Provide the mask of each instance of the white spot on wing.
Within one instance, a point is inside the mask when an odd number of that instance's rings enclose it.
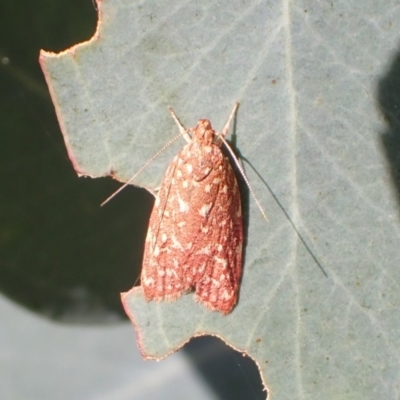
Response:
[[[220,282],[218,280],[214,279],[212,279],[212,284],[213,286],[218,288],[220,286]]]
[[[146,278],[144,282],[145,286],[153,286],[154,284],[154,279],[152,278]]]
[[[185,213],[189,211],[189,204],[183,200],[179,195],[178,197],[179,211],[183,213]]]
[[[166,270],[166,274],[168,277],[172,277],[172,276],[176,278],[177,278],[177,274],[175,270],[171,268],[167,268]],[[173,260],[177,262],[177,260],[175,259]]]
[[[217,262],[222,264],[225,269],[227,265],[227,260],[223,258],[217,257],[219,256],[214,256],[214,260]]]
[[[212,203],[207,203],[209,204],[202,204],[204,205],[200,208],[199,213],[202,217],[206,217],[209,213],[212,206]]]
[[[211,254],[211,250],[210,245],[208,245],[202,248],[198,251],[195,253],[199,255],[200,254],[210,255]]]
[[[177,248],[183,251],[184,249],[181,243],[177,240],[176,236],[172,236],[171,239],[173,244],[171,245],[175,248]],[[175,263],[175,258],[174,261]]]
[[[207,226],[201,226],[201,229],[202,233],[208,233],[209,229],[210,228],[206,225]]]
[[[228,300],[232,297],[233,293],[229,293],[225,290],[222,295],[221,297],[223,298],[221,299]]]

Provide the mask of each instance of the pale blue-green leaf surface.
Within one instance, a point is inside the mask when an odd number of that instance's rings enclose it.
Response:
[[[166,108],[171,105],[186,126],[194,126],[199,118],[209,118],[217,130],[222,128],[235,101],[241,102],[236,123],[237,147],[265,182],[245,163],[247,175],[270,220],[266,223],[250,197],[245,263],[238,307],[228,316],[212,313],[194,302],[192,293],[173,303],[146,303],[139,288],[123,296],[135,327],[143,356],[160,359],[178,348],[193,335],[215,334],[237,349],[249,354],[258,364],[271,399],[397,399],[400,395],[400,245],[398,189],[400,100],[399,59],[400,5],[394,1],[242,1],[216,2],[103,0],[99,5],[100,22],[94,39],[56,56],[42,52],[41,59],[71,159],[78,173],[95,177],[111,174],[125,182],[178,132]],[[184,143],[183,139],[170,147],[139,176],[134,183],[152,189],[157,187],[169,161]]]

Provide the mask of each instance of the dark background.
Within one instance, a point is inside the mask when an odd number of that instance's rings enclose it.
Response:
[[[95,322],[100,326],[106,323],[102,316],[109,314],[117,315],[122,323],[128,323],[121,307],[119,293],[132,287],[140,273],[143,244],[153,200],[152,196],[144,190],[128,188],[102,209],[99,204],[121,185],[111,179],[92,179],[78,178],[68,158],[54,110],[38,60],[40,49],[57,52],[90,38],[95,31],[97,20],[95,5],[91,0],[44,0],[36,1],[0,0],[0,173],[1,178],[0,201],[0,289],[3,295],[25,307],[60,323],[74,316],[74,323],[86,324]],[[215,338],[202,337],[191,341],[183,350],[190,358],[195,366],[221,399],[265,399],[257,367],[248,357],[242,357]],[[213,359],[205,359],[202,355],[212,345],[215,349]]]

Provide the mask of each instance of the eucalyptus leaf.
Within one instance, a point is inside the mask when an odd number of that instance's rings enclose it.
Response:
[[[266,223],[251,196],[246,203],[246,246],[243,278],[238,306],[227,316],[211,312],[194,302],[191,293],[172,303],[146,303],[138,287],[122,296],[136,329],[140,348],[144,357],[161,359],[180,347],[193,336],[207,334],[218,336],[256,361],[272,399],[397,399],[399,391],[400,327],[400,268],[398,193],[400,96],[399,55],[400,8],[395,1],[298,2],[211,1],[193,2],[106,0],[99,2],[99,25],[95,38],[57,55],[42,52],[41,61],[71,158],[78,174],[96,177],[111,175],[124,183],[179,132],[166,109],[171,105],[186,127],[194,126],[199,118],[211,119],[215,129],[221,129],[235,101],[241,104],[235,124],[235,145],[245,160],[246,173],[270,220]],[[184,144],[183,139],[170,146],[136,178],[135,184],[155,190],[169,162]]]

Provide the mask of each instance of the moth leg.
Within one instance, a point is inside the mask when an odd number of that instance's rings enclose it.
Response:
[[[181,123],[175,113],[171,107],[169,107],[169,110],[174,120],[178,126],[181,134],[188,143],[190,143],[193,141],[188,133],[188,129],[185,128]]]

